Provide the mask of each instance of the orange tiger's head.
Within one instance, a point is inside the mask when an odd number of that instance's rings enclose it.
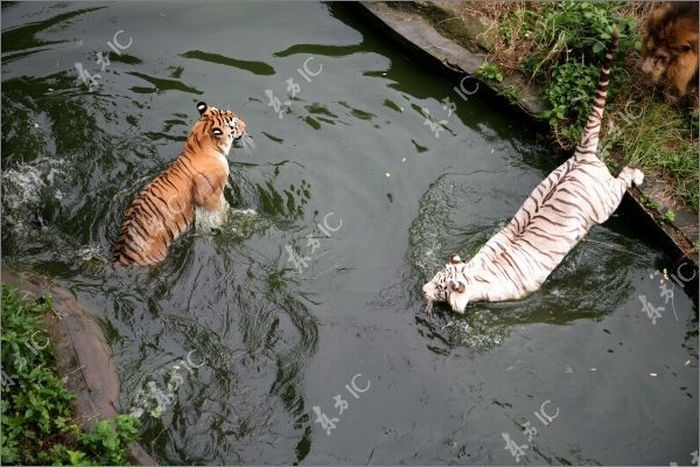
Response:
[[[200,118],[196,123],[191,134],[199,135],[199,143],[203,145],[208,144],[212,146],[219,152],[225,156],[227,156],[234,142],[243,139],[244,145],[247,137],[246,128],[246,123],[231,111],[226,111],[207,106],[205,102],[199,102],[196,107],[200,114]]]

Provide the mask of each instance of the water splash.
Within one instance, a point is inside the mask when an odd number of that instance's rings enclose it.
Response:
[[[102,249],[102,248],[96,245],[93,245],[79,249],[74,255],[81,260],[84,264],[89,265],[103,265],[108,264],[110,260]]]
[[[244,240],[257,233],[262,233],[271,225],[268,221],[257,213],[254,209],[236,209],[228,206],[223,214],[215,213],[199,208],[195,208],[195,230],[199,233],[207,235],[217,232],[228,238],[238,241]]]
[[[444,255],[445,239],[445,227],[449,221],[450,213],[452,207],[450,201],[454,196],[456,186],[451,177],[444,175],[435,181],[421,199],[419,207],[419,214],[411,225],[409,232],[409,263],[419,272],[420,280],[425,280],[433,274],[445,261]]]
[[[230,208],[227,204],[224,210],[220,211],[213,211],[196,206],[195,205],[194,222],[195,230],[200,233],[209,234],[220,229],[228,216]]]
[[[65,174],[61,168],[64,164],[62,160],[43,158],[29,163],[22,164],[15,168],[5,170],[1,175],[2,187],[2,205],[3,209],[2,226],[5,237],[11,237],[18,242],[30,237],[44,226],[43,220],[41,215],[46,202],[53,198],[60,202],[63,197],[62,193],[56,187],[56,174]]]

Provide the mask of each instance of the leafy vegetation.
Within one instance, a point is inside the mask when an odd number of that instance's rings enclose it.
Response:
[[[545,88],[545,96],[552,108],[544,111],[544,116],[558,133],[569,141],[574,141],[578,140],[590,109],[591,104],[590,97],[595,92],[599,73],[599,68],[593,65],[585,65],[575,62],[565,62],[553,70],[550,84]]]
[[[550,124],[557,142],[563,149],[571,149],[578,140],[590,109],[601,64],[614,27],[620,33],[620,41],[609,91],[605,122],[603,126],[602,143],[607,149],[602,157],[613,170],[626,165],[633,165],[642,169],[645,173],[668,183],[670,199],[674,204],[685,204],[697,212],[699,178],[697,169],[698,115],[688,116],[686,110],[669,104],[655,92],[653,85],[640,71],[641,26],[646,16],[656,5],[648,2],[570,1],[557,2],[461,2],[464,13],[490,19],[498,33],[483,71],[484,76],[492,80],[496,69],[502,74],[514,73],[537,84],[550,107],[543,114]]]
[[[1,443],[1,460],[3,464],[46,464],[71,465],[122,464],[126,462],[124,455],[125,446],[136,439],[138,435],[137,419],[126,415],[119,415],[113,420],[101,420],[90,433],[83,432],[72,417],[71,406],[74,397],[59,380],[53,367],[53,351],[45,331],[40,324],[41,317],[51,309],[51,299],[47,298],[31,301],[23,300],[17,291],[2,284],[2,401],[0,405],[2,416],[0,437]]]
[[[673,222],[675,219],[675,215],[674,211],[670,210],[669,210],[659,217],[659,221],[662,223]]]
[[[498,82],[502,82],[504,78],[503,73],[499,67],[491,63],[486,60],[484,60],[481,64],[477,70],[477,75],[483,78],[491,80]]]
[[[551,110],[546,111],[545,116],[558,134],[569,141],[577,141],[590,109],[591,99],[596,86],[600,67],[613,30],[617,30],[620,36],[620,51],[624,51],[631,47],[639,49],[641,43],[636,26],[636,18],[624,15],[618,10],[619,4],[614,2],[567,1],[542,3],[539,9],[527,10],[522,13],[513,12],[505,17],[500,28],[504,31],[504,40],[515,40],[512,30],[517,29],[519,39],[525,38],[529,44],[529,52],[521,59],[520,68],[544,86],[544,96],[551,106]],[[626,75],[613,74],[613,83],[610,88],[612,100],[616,89],[623,86]],[[621,64],[624,59],[624,53],[618,53],[616,63]]]

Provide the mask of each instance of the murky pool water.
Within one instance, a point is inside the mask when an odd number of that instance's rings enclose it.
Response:
[[[512,215],[528,193],[558,163],[544,142],[513,117],[475,94],[465,101],[431,70],[416,64],[344,6],[315,3],[156,4],[36,3],[2,5],[2,111],[3,261],[50,275],[74,292],[103,326],[122,376],[121,410],[142,415],[144,444],[161,463],[196,464],[513,464],[523,444],[522,464],[687,464],[698,445],[697,295],[685,293],[681,280],[665,281],[656,271],[675,267],[633,217],[623,213],[592,232],[537,293],[519,302],[471,305],[462,319],[443,310],[430,318],[421,310],[420,287],[453,250],[469,256]],[[121,270],[104,263],[126,207],[141,187],[178,155],[200,100],[236,111],[246,122],[258,148],[232,150],[229,201],[236,210],[218,236],[189,231],[172,249],[167,261],[151,271]],[[645,313],[643,302],[655,307],[661,316]]]

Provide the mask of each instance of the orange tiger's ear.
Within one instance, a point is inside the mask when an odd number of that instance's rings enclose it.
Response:
[[[201,101],[197,104],[197,106],[196,107],[199,112],[200,116],[201,116],[205,113],[208,108],[207,104],[205,102]]]

